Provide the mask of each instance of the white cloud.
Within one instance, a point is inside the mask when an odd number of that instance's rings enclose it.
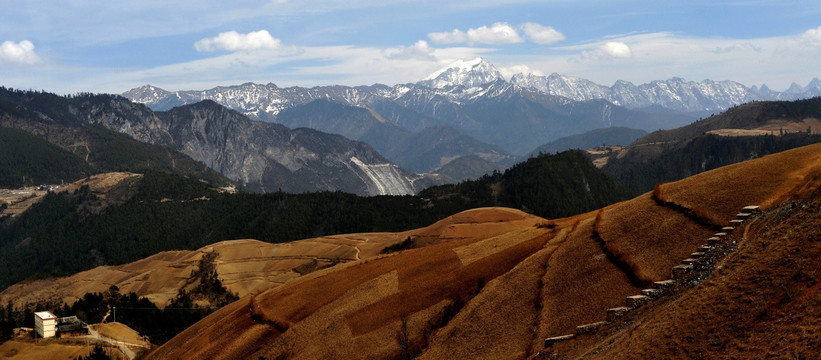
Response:
[[[814,29],[810,29],[803,33],[801,37],[805,41],[817,46],[821,46],[821,26]]]
[[[489,26],[484,26],[469,29],[465,32],[458,29],[449,32],[429,33],[428,36],[431,41],[442,44],[465,43],[473,44],[476,43],[497,45],[519,43],[523,42],[523,40],[515,29],[507,23],[498,22]]]
[[[623,42],[614,41],[610,41],[602,45],[599,49],[600,53],[609,57],[616,58],[626,58],[632,56],[631,50],[629,46]]]
[[[0,47],[0,60],[15,63],[33,64],[41,61],[40,57],[34,52],[34,45],[31,41],[23,40],[18,43],[11,41],[4,41]]]
[[[242,34],[235,31],[224,32],[213,38],[208,38],[197,41],[194,45],[196,50],[201,52],[206,51],[224,50],[233,51],[250,51],[262,49],[279,49],[282,45],[280,40],[272,37],[267,30],[261,30]]]
[[[484,26],[473,29],[469,29],[467,32],[468,37],[471,42],[490,44],[504,44],[519,43],[523,41],[515,29],[506,23],[494,23],[491,27]]]
[[[551,27],[547,27],[534,23],[523,23],[520,27],[528,38],[535,43],[544,45],[553,43],[566,39],[563,34]]]
[[[579,61],[580,59],[595,60],[602,60],[624,58],[628,58],[632,56],[633,52],[627,44],[621,41],[609,41],[598,44],[592,49],[583,51],[580,56],[580,58],[574,58],[570,61]]]
[[[411,46],[387,49],[385,52],[387,58],[394,59],[417,59],[430,60],[435,59],[432,54],[434,51],[427,42],[423,40],[419,40]]]

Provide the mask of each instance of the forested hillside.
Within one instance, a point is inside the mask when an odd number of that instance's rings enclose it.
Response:
[[[811,99],[792,101],[765,101],[753,102],[733,107],[724,112],[676,129],[655,131],[639,139],[615,156],[611,156],[603,169],[609,173],[634,192],[641,193],[652,190],[657,183],[677,180],[726,165],[752,159],[821,141],[821,96]]]
[[[0,289],[26,278],[69,274],[103,264],[119,264],[137,260],[165,250],[178,249],[195,249],[221,240],[251,238],[269,242],[283,242],[331,234],[405,230],[424,226],[463,210],[486,206],[505,206],[523,209],[543,217],[555,218],[589,211],[629,197],[629,193],[621,188],[608,176],[591,165],[582,152],[574,151],[533,158],[506,171],[456,185],[431,188],[418,196],[389,196],[361,197],[340,192],[246,194],[226,194],[213,190],[203,182],[158,172],[147,173],[132,190],[133,195],[121,205],[100,206],[101,195],[84,188],[72,193],[51,194],[19,217],[5,219],[0,225],[0,262],[5,270],[0,275]]]
[[[85,104],[101,105],[112,99],[110,95],[99,95],[83,94],[76,97],[64,97],[44,92],[20,91],[0,87],[0,126],[11,130],[3,130],[3,139],[4,159],[0,160],[0,177],[7,178],[2,184],[7,187],[23,186],[23,175],[36,180],[25,184],[72,182],[93,173],[117,171],[131,171],[135,172],[158,171],[195,177],[220,186],[232,183],[227,178],[185,155],[166,147],[139,142],[125,135],[90,124],[83,119],[78,108],[83,105],[74,99],[86,99]],[[138,106],[146,111],[151,111],[142,106]]]
[[[563,217],[599,208],[632,197],[630,192],[607,175],[594,167],[583,151],[572,150],[553,155],[542,155],[531,158],[510,168],[503,173],[495,172],[474,181],[468,181],[452,185],[445,185],[433,187],[420,192],[419,196],[434,199],[449,199],[454,203],[464,204],[469,208],[485,206],[501,206],[517,208],[545,218]]]
[[[15,129],[0,127],[0,180],[0,187],[16,187],[22,185],[57,184],[63,181],[73,181],[96,172],[93,168],[86,163],[82,158],[27,132]]]
[[[679,147],[673,147],[663,151],[651,160],[640,161],[641,154],[628,152],[626,157],[612,159],[602,168],[635,193],[641,193],[652,190],[657,183],[679,180],[709,170],[715,169],[723,166],[815,143],[821,142],[821,134],[796,133],[779,136],[770,135],[729,137],[713,135],[700,136]]]

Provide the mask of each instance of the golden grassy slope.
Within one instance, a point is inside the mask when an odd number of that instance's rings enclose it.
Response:
[[[606,308],[624,305],[624,296],[636,294],[643,282],[668,278],[671,267],[696,249],[713,231],[715,225],[725,224],[741,207],[752,204],[773,205],[818,186],[821,169],[821,145],[814,145],[705,173],[691,179],[663,185],[656,192],[594,212],[549,222],[508,209],[482,209],[460,213],[415,234],[431,231],[449,239],[424,247],[320,271],[256,295],[249,296],[201,321],[149,355],[149,358],[241,358],[291,356],[298,358],[397,358],[420,354],[425,358],[458,357],[481,358],[524,358],[539,352],[544,338],[573,332],[578,324],[604,320]]]
[[[93,347],[79,344],[66,344],[54,339],[47,339],[35,344],[33,341],[10,340],[0,344],[0,358],[4,359],[19,360],[38,360],[42,359],[67,360],[73,360],[80,356],[87,356]]]
[[[395,342],[391,327],[385,327],[389,323],[398,326],[407,318],[411,341],[417,348],[430,321],[441,322],[453,315],[457,303],[459,307],[484,284],[515,266],[519,261],[540,248],[550,230],[536,227],[546,220],[509,209],[483,208],[456,214],[432,225],[409,233],[432,244],[425,247],[320,271],[258,295],[245,298],[218,311],[215,316],[229,322],[214,329],[214,321],[202,321],[186,331],[181,344],[165,346],[153,353],[156,357],[207,358],[215,357],[246,358],[259,351],[259,346],[249,344],[264,342],[267,353],[297,351],[306,354],[352,357],[361,356],[356,348],[341,343],[329,347],[334,333],[347,333],[376,354],[388,355],[394,352]],[[193,339],[188,337],[205,333],[210,335]],[[485,251],[487,247],[498,249],[495,253]]]
[[[558,358],[612,359],[617,358],[696,358],[711,359],[768,358],[815,359],[821,350],[821,235],[821,190],[817,190],[805,200],[788,203],[760,216],[745,227],[744,231],[734,232],[730,237],[738,243],[738,249],[718,263],[712,275],[701,284],[655,302],[608,331],[558,344],[544,357],[548,358],[555,352]]]
[[[485,219],[482,211],[476,211],[469,214],[456,214],[428,227],[400,233],[375,233],[335,235],[280,244],[273,244],[252,240],[235,240],[219,242],[194,251],[166,251],[132,263],[118,266],[102,266],[67,277],[20,283],[11,286],[0,293],[0,303],[5,304],[10,300],[17,306],[46,299],[71,303],[89,292],[105,292],[112,285],[116,285],[122,293],[132,292],[150,299],[159,306],[167,304],[186,283],[187,279],[205,253],[215,251],[219,254],[215,261],[216,269],[225,286],[240,297],[272,288],[311,272],[340,263],[375,257],[386,247],[412,236],[420,246],[434,244],[444,241],[490,236],[520,227],[526,216],[518,211],[499,210],[492,220]]]
[[[299,358],[399,358],[409,354],[438,359],[443,355],[476,358],[523,358],[540,352],[544,338],[573,332],[576,325],[604,320],[606,308],[624,305],[624,296],[637,294],[641,284],[669,277],[671,267],[705,241],[718,225],[724,225],[745,205],[775,206],[791,198],[804,196],[821,184],[821,145],[814,145],[707,172],[688,179],[659,186],[655,192],[598,211],[569,218],[549,221],[509,209],[488,208],[462,212],[423,229],[398,234],[348,235],[311,240],[313,245],[323,256],[350,255],[354,244],[362,260],[315,272],[257,294],[253,293],[209,316],[153,352],[147,358],[220,358],[233,359],[287,356]],[[384,256],[376,256],[381,248],[411,235],[427,246]],[[240,274],[257,267],[238,264],[225,274]],[[258,250],[236,248],[239,257]],[[296,249],[282,249],[280,254],[299,254]],[[336,240],[336,247],[324,246]]]

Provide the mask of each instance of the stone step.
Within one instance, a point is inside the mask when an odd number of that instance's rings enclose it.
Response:
[[[544,343],[544,347],[550,347],[556,343],[564,341],[569,340],[575,337],[574,333],[573,334],[565,335],[547,338]]]
[[[741,226],[743,224],[744,220],[737,219],[735,220],[730,220],[729,223],[730,226],[737,227]]]
[[[725,232],[718,232],[713,235],[713,237],[720,237],[718,238],[726,236],[728,234]]]
[[[707,245],[706,245],[699,246],[698,251],[698,252],[702,252],[705,253],[710,251],[714,248],[711,246]]]
[[[608,325],[610,323],[606,321],[601,321],[599,322],[598,322],[587,324],[577,326],[577,330],[576,334],[579,335],[588,333],[593,332],[604,326]]]
[[[693,265],[697,260],[698,259],[690,258],[686,258],[688,259],[683,259],[682,262],[683,265]]]
[[[632,309],[632,308],[636,308],[652,300],[651,298],[645,295],[635,295],[631,296],[626,297],[626,306]]]
[[[667,289],[672,287],[676,284],[675,280],[670,279],[668,280],[658,281],[654,282],[654,287],[657,289]]]
[[[752,214],[748,212],[743,212],[736,214],[736,219],[743,220],[745,220],[751,217]]]
[[[689,257],[695,259],[699,259],[705,256],[705,253],[701,252],[693,252],[695,253],[691,253]]]
[[[725,232],[725,237],[726,235],[726,233],[732,232],[735,228],[736,227],[728,226],[722,228],[722,232]]]
[[[718,243],[719,243],[720,239],[719,237],[712,237],[707,239],[707,244],[710,245],[714,245]]]
[[[760,206],[754,205],[749,205],[751,206],[746,206],[741,210],[744,212],[752,213],[759,212],[760,210]]]
[[[672,268],[672,273],[673,279],[680,279],[682,278],[693,269],[693,265],[677,265]]]
[[[606,317],[606,321],[611,322],[612,322],[622,317],[627,314],[630,310],[630,308],[626,307],[619,307],[615,308],[607,309]]]
[[[662,294],[662,290],[656,289],[642,289],[641,291],[642,295],[652,298],[656,298],[661,296]]]

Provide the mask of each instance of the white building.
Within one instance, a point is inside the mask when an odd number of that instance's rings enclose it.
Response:
[[[47,311],[40,312],[36,312],[34,315],[35,325],[35,330],[38,335],[43,338],[54,337],[56,333],[57,317],[53,314]]]

